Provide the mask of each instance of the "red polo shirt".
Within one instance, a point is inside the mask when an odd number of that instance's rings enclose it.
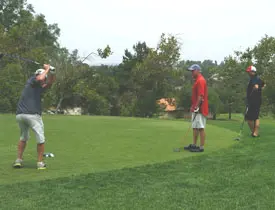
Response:
[[[193,112],[195,107],[197,103],[198,98],[201,94],[203,100],[202,104],[200,108],[200,113],[201,113],[205,116],[209,115],[208,114],[208,92],[206,80],[204,78],[201,74],[199,74],[194,83],[192,89],[192,104],[191,111]]]

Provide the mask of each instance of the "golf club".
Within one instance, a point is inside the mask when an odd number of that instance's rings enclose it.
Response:
[[[244,118],[242,123],[240,127],[240,131],[238,136],[233,140],[235,140],[239,141],[241,138],[244,124],[247,112],[248,112],[248,106],[247,104],[246,109],[244,113]],[[254,90],[253,88],[250,94],[250,97],[254,91]]]
[[[248,106],[246,106],[246,109],[244,113],[244,118],[240,127],[240,131],[238,136],[233,140],[235,140],[239,141],[241,138],[244,124],[246,116],[248,110]]]
[[[196,117],[198,113],[199,112],[195,112],[195,114],[193,118],[192,122],[187,131],[185,134],[184,139],[188,136],[187,135],[189,132]],[[173,151],[176,152],[180,152],[180,151],[185,149],[181,147],[179,148],[174,148]],[[202,102],[202,100],[199,105],[199,108],[201,106]]]
[[[32,63],[39,65],[43,65],[42,64],[36,61],[34,61],[30,59],[22,58],[23,57],[13,55],[0,52],[0,58],[1,60],[4,56],[12,58],[16,58],[27,62]],[[55,70],[55,67],[51,66],[50,67],[51,70]]]

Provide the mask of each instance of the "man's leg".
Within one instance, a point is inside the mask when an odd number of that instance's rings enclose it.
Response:
[[[18,145],[17,159],[19,160],[23,160],[23,155],[27,142],[24,140],[19,140]]]
[[[260,121],[258,118],[256,121],[255,119],[255,126],[253,134],[254,136],[258,136],[259,135],[259,131]]]
[[[200,136],[200,148],[203,149],[204,149],[205,139],[205,130],[206,129],[202,128],[200,130],[199,128]]]
[[[249,127],[252,134],[253,134],[255,125],[255,121],[253,120],[247,120],[248,124]]]
[[[191,152],[203,152],[204,150],[205,138],[206,134],[205,133],[206,117],[205,118],[202,114],[198,114],[197,122],[197,126],[199,131],[200,137],[200,147],[195,148],[191,149]]]
[[[24,140],[19,140],[17,150],[17,158],[13,164],[13,167],[16,168],[22,168],[23,166],[23,155],[27,142]]]
[[[42,144],[37,144],[37,150],[38,158],[38,162],[43,162],[44,147],[44,143],[40,143]]]
[[[25,115],[21,114],[16,116],[16,120],[19,126],[20,130],[20,140],[18,141],[17,152],[17,158],[14,163],[13,166],[15,168],[20,168],[24,165],[22,165],[23,161],[23,155],[27,142],[29,138],[29,126],[27,121],[26,120]]]
[[[197,145],[197,141],[198,137],[199,134],[198,129],[194,128],[193,129],[193,145]]]
[[[193,144],[189,144],[189,145],[184,147],[185,150],[190,150],[197,147],[196,144],[197,144],[198,134],[197,124],[196,120],[198,116],[199,115],[195,115],[195,113],[192,113],[191,118],[191,126],[193,130]]]
[[[254,137],[258,136],[259,126],[260,122],[259,121],[260,105],[257,104],[253,106],[252,105],[248,113],[247,118],[248,124],[251,131],[251,135]]]
[[[41,116],[37,115],[33,115],[30,120],[32,125],[31,127],[35,134],[37,142],[37,168],[40,169],[46,169],[46,165],[43,161],[44,147],[45,140],[44,131],[44,125]]]
[[[259,117],[260,109],[260,105],[257,105],[255,108],[254,117],[253,115],[254,119],[254,128],[252,134],[253,137],[257,137],[259,134],[259,130],[260,122]]]
[[[256,136],[258,136],[259,124],[260,124],[259,119],[260,105],[257,104],[252,106],[251,107],[248,111],[247,115],[247,119],[248,125],[250,129],[251,133],[251,135],[255,137]]]
[[[253,136],[255,136],[255,137],[259,135],[260,119],[259,121],[260,109],[261,103],[260,105],[259,103],[255,109],[255,123],[254,127]]]

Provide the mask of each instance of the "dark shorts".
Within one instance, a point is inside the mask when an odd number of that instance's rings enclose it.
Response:
[[[260,109],[260,105],[252,105],[248,107],[248,110],[246,114],[246,120],[250,120],[253,121],[259,119]]]

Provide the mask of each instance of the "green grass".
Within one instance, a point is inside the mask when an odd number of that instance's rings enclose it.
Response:
[[[16,156],[16,145],[18,137],[18,130],[14,116],[2,115],[0,123],[2,129],[0,147],[1,168],[0,179],[0,209],[147,209],[212,209],[275,209],[275,189],[274,168],[275,160],[273,136],[275,129],[271,120],[263,120],[261,126],[262,137],[258,139],[253,139],[248,136],[247,125],[245,129],[245,136],[240,143],[232,140],[236,136],[239,129],[241,117],[234,121],[216,120],[207,122],[207,142],[204,153],[197,154],[187,152],[173,153],[173,148],[189,144],[192,136],[191,131],[187,139],[182,139],[190,124],[182,121],[138,119],[132,118],[100,117],[44,116],[47,141],[46,150],[54,153],[57,157],[46,160],[49,166],[46,171],[39,171],[35,170],[36,158],[35,138],[31,138],[25,154],[25,168],[16,171],[10,167]]]
[[[131,118],[99,117],[45,116],[44,122],[46,131],[46,152],[51,152],[55,154],[55,158],[51,159],[47,159],[49,166],[49,170],[38,173],[34,168],[36,167],[36,144],[33,134],[25,151],[25,166],[24,170],[14,170],[10,166],[16,157],[16,146],[19,135],[17,125],[14,121],[14,116],[4,116],[0,126],[6,130],[1,134],[0,155],[2,161],[0,167],[6,170],[0,179],[0,183],[11,183],[19,181],[28,181],[31,175],[32,180],[50,179],[64,176],[98,172],[102,171],[162,162],[178,159],[190,156],[190,153],[176,153],[172,152],[173,148],[189,143],[189,141],[183,141],[184,134],[188,129],[189,124],[178,121],[171,121],[151,120]],[[232,144],[232,141],[227,141],[224,135],[227,129],[222,129],[215,132],[209,132],[209,138],[213,139],[207,148],[207,152],[211,152],[219,148],[225,148]],[[229,132],[227,136],[234,136],[234,132]],[[215,127],[210,125],[209,130],[215,130]],[[20,175],[20,180],[16,175]],[[190,131],[189,137],[192,136]]]

